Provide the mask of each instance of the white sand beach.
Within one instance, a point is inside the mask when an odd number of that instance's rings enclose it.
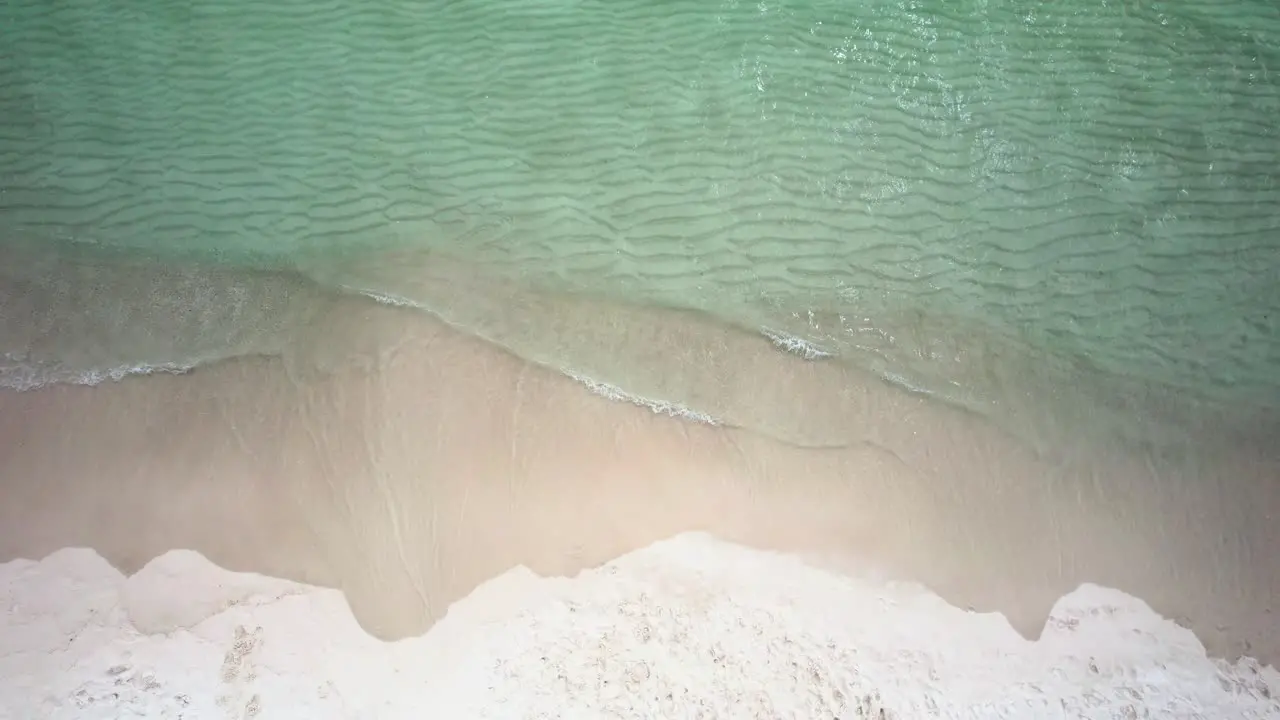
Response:
[[[1280,673],[1247,660],[1235,664],[1209,659],[1194,636],[1122,592],[1086,584],[1056,602],[1038,641],[1024,640],[1000,615],[963,612],[916,585],[877,582],[829,573],[789,557],[731,545],[697,533],[653,545],[570,579],[542,578],[520,567],[480,586],[425,635],[389,644],[362,632],[339,592],[223,570],[192,551],[170,551],[127,579],[90,550],[62,550],[39,562],[15,561],[0,567],[0,596],[8,610],[0,624],[7,650],[0,658],[0,688],[5,718],[423,718],[1086,718],[1199,718],[1218,720],[1280,717]]]
[[[1274,663],[1278,494],[1273,467],[1252,459],[1192,479],[1144,474],[1127,465],[1051,466],[973,417],[775,350],[766,339],[725,331],[715,342],[743,371],[713,386],[723,407],[822,407],[837,386],[845,445],[805,448],[737,428],[699,423],[600,396],[563,374],[540,368],[418,313],[364,303],[334,310],[327,323],[362,351],[310,376],[271,358],[246,358],[176,374],[0,394],[0,592],[5,610],[0,636],[2,717],[365,718],[426,717],[1280,718]],[[763,398],[751,378],[767,376],[775,383]]]

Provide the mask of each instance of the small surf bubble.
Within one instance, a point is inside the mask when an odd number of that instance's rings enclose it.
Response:
[[[562,371],[569,377],[582,384],[596,394],[611,400],[626,402],[646,408],[655,413],[690,420],[704,424],[716,426],[721,423],[712,416],[675,403],[649,399],[631,394],[611,384],[603,383],[569,371]]]
[[[364,296],[381,304],[399,307],[417,309],[427,309],[426,306],[412,300],[395,295],[364,289],[360,289],[343,286],[343,289]]]
[[[95,386],[108,381],[120,381],[130,376],[164,373],[171,374],[184,374],[193,369],[194,365],[171,363],[130,365],[84,370],[76,370],[59,366],[47,367],[17,362],[7,356],[0,365],[0,387],[23,392],[37,390],[53,384],[63,384],[87,386]]]
[[[778,332],[764,327],[760,332],[771,341],[774,346],[785,352],[802,357],[806,360],[817,360],[832,357],[831,353],[806,340]]]

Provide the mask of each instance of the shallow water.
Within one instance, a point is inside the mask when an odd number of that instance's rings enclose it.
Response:
[[[232,3],[28,2],[0,9],[6,53],[0,60],[0,234],[0,354],[5,385],[31,388],[49,380],[95,381],[137,368],[178,369],[225,357],[341,345],[342,338],[307,336],[308,320],[340,290],[416,304],[544,363],[714,416],[688,380],[714,359],[628,337],[626,348],[576,330],[583,306],[693,310],[971,409],[1023,434],[1043,448],[1083,434],[1175,445],[1212,431],[1266,445],[1280,404],[1280,128],[1280,12],[1268,3],[1007,3],[665,2]],[[798,442],[822,444],[822,435],[779,420],[771,430]],[[736,373],[730,357],[716,373]]]

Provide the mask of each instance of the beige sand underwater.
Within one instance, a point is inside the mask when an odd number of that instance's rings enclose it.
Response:
[[[845,445],[805,449],[732,427],[703,425],[591,394],[581,384],[409,311],[352,301],[335,307],[325,323],[364,349],[326,373],[305,373],[271,357],[235,360],[175,375],[0,395],[0,560],[13,561],[4,567],[6,669],[25,671],[2,686],[7,716],[108,717],[103,693],[182,704],[198,717],[396,717],[454,707],[453,717],[628,717],[751,717],[853,717],[883,707],[887,717],[1124,717],[1125,707],[1156,717],[1279,717],[1272,670],[1215,663],[1172,620],[1190,628],[1212,656],[1276,662],[1280,644],[1274,605],[1280,594],[1280,474],[1269,460],[1227,457],[1195,479],[1159,476],[1147,465],[1095,458],[1050,465],[968,414],[939,407],[838,368],[777,353],[765,340],[724,330],[715,339],[742,368],[717,389],[729,404],[823,402],[821,387],[846,386]],[[520,566],[544,577],[572,575],[650,547],[568,583],[510,574],[431,629],[451,605],[488,581]],[[341,590],[360,629],[384,640],[423,638],[385,646],[356,630],[337,594],[291,583]],[[40,660],[53,636],[82,630],[53,660]],[[129,580],[75,547],[91,549],[128,576],[160,557],[162,563]],[[232,577],[177,549],[192,550],[224,569],[283,579]],[[634,640],[634,610],[662,642]],[[1046,706],[1008,704],[1038,687]],[[887,578],[920,583],[953,607],[909,586],[883,584]],[[965,613],[998,611],[1033,644],[1017,637],[1000,618]],[[766,372],[775,389],[769,398],[755,397]],[[736,545],[693,536],[649,547],[694,530]],[[816,565],[862,577],[841,580]],[[682,626],[687,638],[660,637]]]

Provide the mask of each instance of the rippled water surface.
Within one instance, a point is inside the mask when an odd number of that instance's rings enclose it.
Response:
[[[279,351],[329,293],[354,290],[419,304],[529,355],[652,393],[678,394],[678,366],[699,358],[626,354],[556,328],[549,315],[512,314],[519,293],[695,311],[777,338],[780,345],[869,369],[892,381],[995,416],[1051,423],[1152,422],[1163,413],[1190,429],[1232,418],[1243,428],[1280,407],[1280,11],[1272,2],[762,2],[473,0],[454,2],[15,0],[0,7],[0,365],[7,385],[91,379],[141,365],[177,368],[236,354]]]

